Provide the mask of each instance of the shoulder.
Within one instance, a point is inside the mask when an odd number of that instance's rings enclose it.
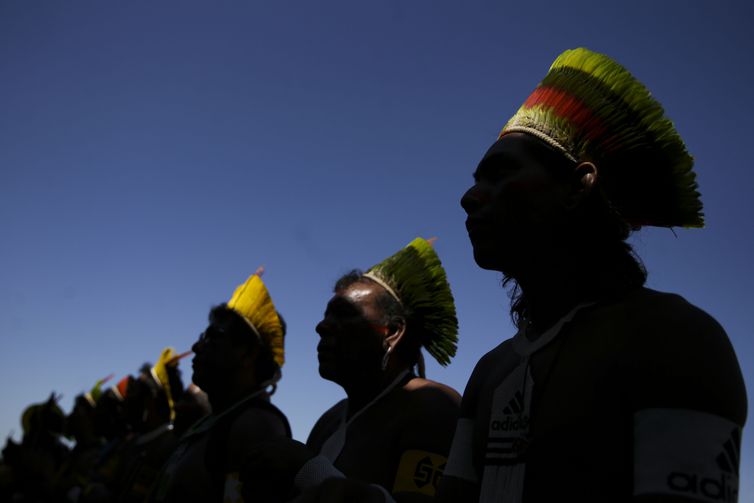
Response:
[[[314,428],[320,427],[328,424],[338,425],[343,417],[345,416],[348,400],[346,399],[342,399],[322,414],[315,424]]]
[[[614,331],[625,337],[633,373],[637,408],[654,407],[675,407],[706,411],[742,424],[746,414],[746,398],[742,374],[733,348],[724,329],[714,318],[679,295],[642,289],[627,297],[620,308],[623,327],[616,327]]]
[[[509,339],[501,343],[481,357],[475,366],[470,379],[469,383],[478,380],[482,380],[496,368],[499,366],[501,360],[509,356],[512,352],[512,339]]]
[[[446,404],[452,406],[460,406],[461,396],[456,390],[451,387],[441,383],[423,378],[416,377],[403,386],[403,390],[407,392],[412,401],[417,401],[421,403],[434,404]]]
[[[311,448],[319,452],[321,446],[331,433],[336,430],[345,414],[345,409],[347,405],[347,399],[343,399],[328,409],[317,421],[311,431],[307,440],[306,445]]]
[[[287,436],[287,420],[283,414],[275,407],[271,405],[268,407],[260,407],[252,406],[247,408],[240,413],[233,422],[231,428],[231,435],[236,434],[249,434],[248,429],[254,429],[256,435],[263,438],[273,435]]]
[[[290,437],[290,429],[284,415],[272,405],[262,407],[250,406],[241,411],[233,420],[229,426],[218,425],[218,427],[228,427],[228,448],[232,458],[237,459],[252,446],[277,437]]]
[[[412,379],[404,385],[398,394],[396,401],[391,402],[391,407],[396,420],[395,425],[399,434],[398,445],[400,449],[426,453],[433,453],[443,456],[447,456],[460,412],[461,397],[454,389],[444,384],[418,377]]]
[[[678,294],[662,292],[643,287],[640,287],[627,293],[619,298],[604,299],[580,309],[567,326],[574,327],[581,332],[586,328],[615,332],[617,328],[623,328],[627,331],[650,327],[654,330],[664,327],[687,325],[692,325],[700,321],[705,325],[714,324],[719,330],[719,324],[708,314],[692,304]]]
[[[584,309],[573,321],[571,331],[578,333],[588,333],[593,337],[602,338],[609,337],[612,343],[631,353],[630,357],[660,357],[667,352],[677,352],[682,347],[685,353],[694,352],[723,351],[732,356],[732,347],[724,330],[714,318],[679,295],[640,288],[628,294],[620,300],[597,305]]]
[[[664,357],[672,353],[678,357],[672,359],[680,363],[683,355],[718,357],[726,361],[735,358],[731,344],[723,328],[714,318],[679,295],[654,291],[647,289],[641,289],[626,298],[621,307],[623,312],[620,321],[624,324],[626,335],[634,342],[633,347],[648,356]]]
[[[514,358],[515,355],[512,349],[512,339],[508,339],[497,346],[480,358],[474,368],[463,393],[462,406],[462,415],[467,416],[473,416],[479,396],[483,389],[489,386],[490,381],[495,381],[502,367],[501,363],[510,358]]]
[[[398,405],[409,424],[422,424],[429,420],[436,423],[442,421],[455,423],[458,417],[461,401],[461,396],[456,390],[444,384],[423,378],[416,377],[412,379],[402,387],[402,396]]]
[[[713,317],[678,294],[657,291],[646,288],[641,288],[629,294],[614,306],[622,310],[627,321],[633,325],[645,328],[652,326],[655,330],[663,328],[692,328],[696,331],[706,331],[723,337],[726,333]],[[607,310],[612,306],[608,305]]]

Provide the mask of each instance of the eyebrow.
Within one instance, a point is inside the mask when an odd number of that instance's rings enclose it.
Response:
[[[484,157],[479,163],[473,174],[474,179],[476,180],[486,172],[494,169],[503,163],[515,166],[520,166],[521,161],[515,156],[505,152],[497,152]]]
[[[331,313],[354,314],[358,314],[359,310],[350,302],[344,298],[338,297],[330,300],[326,306],[325,313],[326,315],[329,311]]]

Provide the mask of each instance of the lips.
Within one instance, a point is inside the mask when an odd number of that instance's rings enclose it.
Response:
[[[195,356],[192,360],[192,368],[195,372],[197,369],[201,369],[202,365],[202,361],[196,357]]]
[[[484,222],[480,219],[474,219],[470,218],[466,220],[466,228],[469,236],[476,235],[486,231],[487,227]]]
[[[327,345],[320,342],[317,346],[317,351],[318,359],[326,359],[331,356],[332,352],[332,349],[328,348]]]

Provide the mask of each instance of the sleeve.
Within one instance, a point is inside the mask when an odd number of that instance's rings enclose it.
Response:
[[[226,474],[223,492],[223,503],[243,503],[244,501],[241,492],[241,483],[239,480],[239,475],[237,471],[232,473]]]
[[[473,464],[472,451],[472,445],[474,425],[474,420],[466,417],[462,417],[458,421],[449,456],[444,473],[445,475],[455,477],[473,483],[478,483],[478,477]]]
[[[446,468],[448,455],[459,415],[461,398],[459,394],[447,387],[432,385],[413,390],[410,402],[406,406],[404,410],[405,415],[395,451],[398,455],[392,486],[388,487],[393,495],[419,495],[434,498]]]
[[[738,471],[741,436],[741,428],[730,420],[716,415],[696,410],[652,408],[638,411],[634,416],[634,496],[648,495],[681,496],[708,502],[737,502],[739,479]]]
[[[677,297],[675,301],[663,305],[665,313],[655,313],[652,318],[646,318],[638,333],[641,342],[633,351],[637,362],[634,393],[633,436],[634,470],[633,491],[635,496],[671,496],[704,501],[737,501],[739,481],[738,471],[742,429],[746,418],[746,395],[743,379],[735,353],[724,330],[711,316]]]
[[[474,435],[477,419],[477,408],[481,389],[490,372],[490,366],[494,365],[496,356],[503,349],[505,342],[482,357],[475,367],[468,381],[462,397],[460,416],[457,422],[455,432],[451,446],[445,471],[445,476],[457,478],[474,485],[478,485],[480,481],[479,475],[474,460]]]

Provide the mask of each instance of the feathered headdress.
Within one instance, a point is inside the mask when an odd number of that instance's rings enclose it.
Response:
[[[447,365],[455,354],[458,337],[458,325],[453,297],[443,267],[430,241],[417,237],[403,249],[369,269],[364,275],[382,286],[399,302],[407,308],[416,324],[415,328],[420,332],[422,344],[429,354],[443,366]]]
[[[111,389],[116,397],[120,402],[124,401],[127,395],[130,376],[125,376],[115,385],[112,386]]]
[[[703,227],[704,222],[700,197],[692,168],[693,160],[672,123],[665,115],[662,107],[651,95],[648,89],[620,65],[608,57],[583,48],[564,51],[554,62],[543,80],[501,131],[500,137],[513,132],[522,132],[538,137],[575,162],[593,161],[600,170],[605,194],[612,205],[627,222],[635,227],[644,225],[663,226]]]
[[[284,336],[282,324],[268,291],[261,279],[261,274],[265,271],[261,267],[247,279],[245,283],[237,287],[227,306],[240,315],[249,325],[255,334],[265,343],[269,345],[275,362],[282,368],[284,361]]]
[[[96,407],[95,406],[102,394],[102,386],[113,378],[115,374],[111,374],[98,380],[92,388],[87,392],[83,396],[92,407]]]
[[[191,354],[191,350],[178,355],[172,347],[166,347],[161,353],[156,364],[150,369],[150,373],[155,382],[160,385],[165,392],[167,398],[170,414],[170,422],[172,423],[175,419],[175,406],[172,394],[168,373],[168,367],[176,367],[182,358]]]

